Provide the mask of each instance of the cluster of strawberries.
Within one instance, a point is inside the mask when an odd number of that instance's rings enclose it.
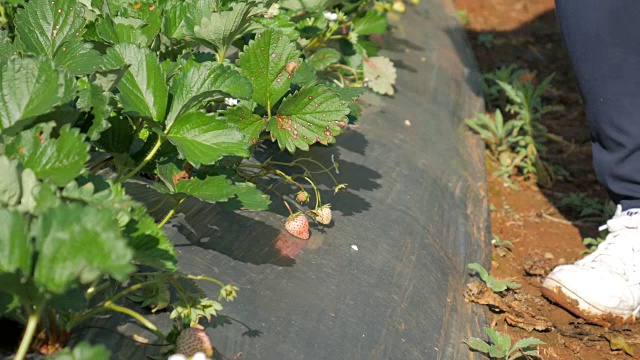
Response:
[[[319,224],[328,225],[332,219],[332,214],[330,204],[324,204],[326,205],[317,206],[315,210],[308,211],[306,214],[301,212],[294,213],[289,216],[285,223],[285,229],[294,236],[304,240],[308,240],[310,235],[309,230],[309,223],[307,218],[307,214],[316,220]],[[309,194],[305,191],[301,191],[296,194],[296,200],[301,203],[306,203],[309,199]],[[289,206],[285,201],[285,205]]]

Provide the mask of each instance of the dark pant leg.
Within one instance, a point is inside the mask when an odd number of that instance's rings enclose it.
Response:
[[[556,9],[561,28],[585,104],[588,121],[592,137],[594,168],[600,182],[609,192],[614,201],[622,205],[623,209],[640,208],[640,0],[556,0]]]

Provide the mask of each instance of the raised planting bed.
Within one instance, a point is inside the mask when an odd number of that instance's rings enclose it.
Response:
[[[406,13],[387,12],[400,4],[349,2],[315,5],[284,0],[279,8],[260,3],[212,3],[154,4],[138,3],[107,7],[35,0],[9,11],[20,39],[3,38],[2,76],[24,82],[30,92],[16,93],[17,85],[0,88],[16,102],[23,96],[40,107],[11,108],[1,101],[3,152],[0,159],[15,183],[0,177],[1,194],[20,194],[3,198],[0,213],[11,227],[10,237],[0,232],[0,249],[19,249],[24,256],[0,264],[1,295],[11,294],[20,306],[0,301],[3,317],[25,322],[39,351],[55,353],[57,346],[76,346],[76,358],[142,358],[181,351],[173,345],[185,328],[201,326],[215,348],[213,358],[280,359],[446,359],[474,357],[461,340],[480,335],[486,314],[463,301],[468,262],[488,265],[490,248],[482,145],[466,132],[462,121],[483,107],[477,92],[477,69],[449,2],[433,0],[406,6]],[[62,29],[69,25],[54,14],[74,19],[79,27],[64,46],[56,41],[61,32],[33,39],[19,29],[44,18]],[[34,74],[59,87],[59,97],[46,104],[38,96],[45,80],[33,82]],[[77,53],[74,62],[59,53],[91,43],[95,52]],[[291,211],[311,223],[308,237],[304,224],[284,226]],[[55,168],[43,153],[46,149],[61,165]],[[220,31],[221,17],[234,31]],[[370,91],[359,97],[362,84],[379,94]],[[33,236],[15,232],[30,227]],[[331,204],[332,218],[321,206]]]

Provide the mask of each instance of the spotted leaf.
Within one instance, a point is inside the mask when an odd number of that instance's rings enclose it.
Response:
[[[278,110],[278,113],[269,120],[267,129],[271,134],[272,139],[277,141],[281,149],[287,148],[292,154],[297,149],[308,150],[310,145],[318,142],[324,144],[332,143],[335,136],[341,132],[341,125],[346,124],[346,117],[349,112],[348,104],[344,101],[329,87],[322,85],[317,85],[312,87],[306,87],[284,99]]]

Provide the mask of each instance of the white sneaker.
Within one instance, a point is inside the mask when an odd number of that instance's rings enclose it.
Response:
[[[600,230],[609,229],[609,234],[595,252],[572,264],[558,266],[550,273],[543,283],[541,290],[544,296],[578,316],[593,323],[608,327],[619,323],[634,322],[640,311],[640,209],[633,209],[622,212],[619,205],[615,214]]]

